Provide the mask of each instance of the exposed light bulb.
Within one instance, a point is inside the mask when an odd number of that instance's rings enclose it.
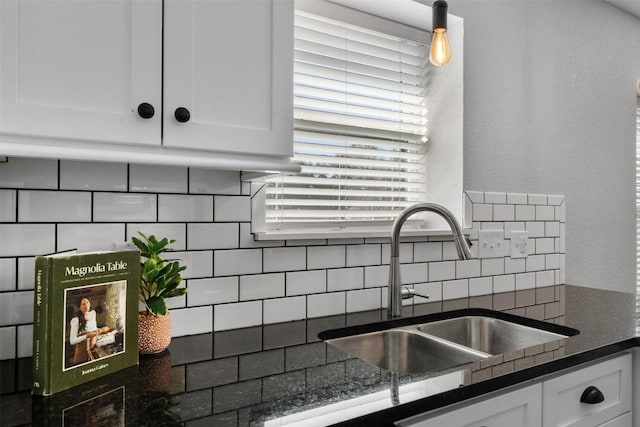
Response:
[[[451,58],[451,52],[447,34],[447,15],[448,5],[446,1],[442,0],[437,0],[433,3],[432,10],[433,37],[432,38],[429,57],[432,64],[437,66],[441,66],[449,62]]]
[[[451,52],[446,30],[447,29],[437,28],[439,29],[434,29],[431,43],[429,60],[433,65],[440,66],[444,65],[450,61],[451,57]]]

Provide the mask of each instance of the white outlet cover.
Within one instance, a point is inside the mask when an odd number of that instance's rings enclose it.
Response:
[[[504,230],[479,230],[479,239],[478,258],[497,258],[505,256],[507,243],[504,239]]]
[[[528,237],[528,231],[511,231],[510,252],[511,258],[523,258],[528,257],[529,246]]]

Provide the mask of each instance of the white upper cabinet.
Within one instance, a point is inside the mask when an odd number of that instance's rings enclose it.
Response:
[[[23,156],[186,165],[239,170],[300,170],[290,160],[293,148],[292,80],[293,76],[293,0],[0,0],[0,156]]]
[[[252,0],[183,1],[179,0],[165,0],[164,95],[164,145],[168,147],[181,147],[261,154],[291,156],[293,120],[292,106],[293,44],[293,7],[291,2]],[[177,108],[179,119],[188,121],[180,123],[176,117]]]
[[[2,134],[88,141],[103,141],[133,144],[159,144],[161,129],[161,61],[162,3],[158,1],[117,0],[67,1],[21,0],[1,0],[0,5],[0,127]],[[136,111],[141,102],[153,105],[157,113],[150,119],[142,119]]]

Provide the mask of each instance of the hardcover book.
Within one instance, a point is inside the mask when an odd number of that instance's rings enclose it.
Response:
[[[136,250],[118,251],[36,257],[35,270],[33,349],[33,382],[32,393],[38,395],[49,395],[95,379],[138,363],[137,334],[138,288],[140,277],[140,253]]]

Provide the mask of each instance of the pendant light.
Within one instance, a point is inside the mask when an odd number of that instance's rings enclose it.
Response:
[[[450,61],[451,57],[451,52],[447,34],[447,13],[448,5],[446,1],[442,0],[437,0],[433,3],[432,10],[433,36],[432,38],[429,57],[432,64],[438,66],[444,65]]]

